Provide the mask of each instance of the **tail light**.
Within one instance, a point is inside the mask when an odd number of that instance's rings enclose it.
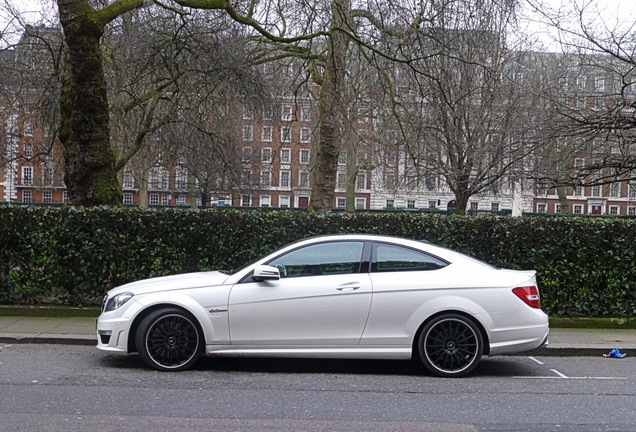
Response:
[[[511,291],[525,303],[532,308],[540,309],[541,305],[539,292],[537,286],[527,286],[523,287],[516,287]]]

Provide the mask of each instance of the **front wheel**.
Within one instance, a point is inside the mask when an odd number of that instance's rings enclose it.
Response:
[[[135,338],[136,346],[141,359],[149,366],[160,371],[181,371],[189,368],[197,361],[202,350],[201,334],[198,325],[190,315],[176,308],[167,308],[154,311],[144,317],[139,326]]]
[[[459,314],[445,314],[435,318],[427,323],[420,335],[418,342],[418,353],[421,361],[428,370],[435,375],[442,377],[460,377],[469,374],[477,365],[482,356],[483,348],[483,338],[479,330],[472,320]]]

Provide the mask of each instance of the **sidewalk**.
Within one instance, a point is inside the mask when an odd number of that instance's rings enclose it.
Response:
[[[15,316],[0,316],[0,343],[32,343],[53,344],[96,345],[95,317],[37,317]],[[636,356],[636,330],[627,330],[550,328],[549,346],[532,351],[535,355],[568,356],[576,356],[601,355],[616,347],[626,354]]]

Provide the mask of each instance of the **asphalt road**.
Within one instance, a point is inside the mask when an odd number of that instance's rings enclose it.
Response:
[[[433,431],[569,431],[636,431],[636,358],[610,359],[599,357],[497,357],[484,359],[472,376],[460,379],[435,379],[408,362],[203,359],[195,370],[179,373],[160,373],[144,368],[138,358],[110,356],[86,346],[27,345],[0,345],[0,432],[93,431],[215,431],[232,432],[255,431],[297,432],[332,431],[388,432]]]

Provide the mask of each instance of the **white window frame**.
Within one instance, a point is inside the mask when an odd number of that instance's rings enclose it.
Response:
[[[291,171],[287,170],[281,170],[280,173],[279,183],[279,187],[287,189],[291,187]]]
[[[301,129],[300,127],[300,142],[303,143],[307,143],[311,142],[311,129],[306,127],[302,127]]]
[[[299,154],[299,160],[300,164],[308,164],[310,161],[310,150],[308,149],[300,149]]]
[[[365,210],[366,208],[366,198],[356,198],[355,201],[355,209],[358,210]]]
[[[308,122],[311,121],[311,106],[309,105],[301,105],[300,110],[300,121],[304,122]]]
[[[336,208],[342,210],[344,210],[346,207],[346,198],[344,197],[337,197],[336,200]]]
[[[243,125],[242,140],[245,141],[253,141],[253,126],[251,125]]]
[[[33,183],[33,171],[34,173],[33,167],[29,166],[23,166],[22,169],[22,185],[32,185]]]
[[[281,127],[281,142],[292,142],[292,131],[291,127],[285,126],[287,127]]]
[[[283,164],[290,164],[291,162],[291,149],[289,148],[283,148],[281,149],[280,158],[280,162]]]
[[[263,187],[271,187],[271,172],[268,170],[262,170],[260,173],[260,186]]]
[[[262,129],[262,135],[261,140],[264,142],[272,142],[273,140],[273,127],[271,126],[263,126]]]
[[[292,121],[293,119],[293,106],[289,105],[282,105],[281,108],[281,120],[284,121]]]
[[[123,195],[123,205],[133,205],[133,193],[131,192],[124,192]]]
[[[271,163],[272,161],[272,148],[270,147],[265,147],[261,149],[261,162],[264,163]]]
[[[22,191],[22,202],[25,203],[32,203],[33,201],[32,195],[32,191],[29,189]]]
[[[241,207],[251,207],[251,195],[241,195]]]
[[[45,203],[51,203],[52,201],[52,191],[50,190],[44,190],[43,193],[43,197],[42,202]]]
[[[262,207],[271,207],[271,195],[261,195],[259,198],[259,206]]]
[[[279,207],[282,208],[290,208],[291,204],[291,201],[290,196],[285,195],[283,196],[279,196]]]

